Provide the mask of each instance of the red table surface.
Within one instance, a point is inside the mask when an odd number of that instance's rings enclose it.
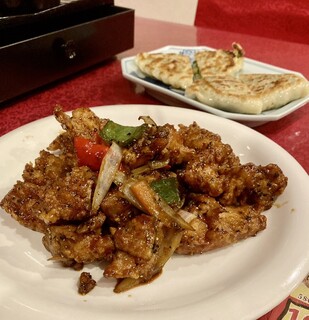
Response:
[[[201,27],[189,26],[140,18],[136,18],[135,27],[135,44],[134,48],[98,65],[85,71],[30,93],[11,102],[0,106],[0,136],[23,125],[35,120],[51,115],[55,105],[60,104],[67,111],[80,107],[87,107],[122,104],[163,104],[144,92],[136,94],[134,85],[122,77],[120,59],[133,55],[138,52],[152,50],[168,45],[181,45],[188,46],[203,45],[215,48],[230,48],[232,42],[239,42],[245,49],[247,57],[288,69],[300,72],[309,79],[309,45],[299,43],[282,41],[249,35],[218,30]],[[309,138],[308,126],[309,120],[309,109],[307,105],[284,118],[275,122],[270,122],[253,129],[268,137],[280,145],[286,150],[309,172],[309,150],[308,146]]]
[[[120,62],[121,58],[133,55],[138,52],[156,49],[166,45],[185,45],[189,46],[204,45],[216,48],[230,48],[232,42],[238,41],[245,49],[247,57],[278,66],[300,72],[309,79],[309,45],[299,43],[282,41],[243,34],[223,31],[201,27],[189,26],[140,18],[136,18],[135,27],[135,44],[134,48],[123,53],[118,56],[90,69],[38,90],[11,102],[0,106],[0,136],[22,125],[52,114],[53,109],[56,104],[62,105],[65,110],[71,110],[81,106],[86,107],[121,104],[163,104],[146,93],[135,93],[134,86],[122,76]],[[309,172],[309,150],[308,146],[309,136],[308,128],[309,118],[308,104],[288,116],[278,121],[265,124],[255,129],[280,145],[286,150]]]

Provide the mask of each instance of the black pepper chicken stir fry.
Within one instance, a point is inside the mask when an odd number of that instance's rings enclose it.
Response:
[[[44,246],[51,253],[52,259],[80,271],[83,265],[97,261],[106,261],[107,265],[103,273],[105,277],[118,279],[114,291],[118,293],[148,282],[161,272],[165,264],[174,253],[189,255],[198,254],[226,246],[255,235],[266,227],[266,218],[262,213],[271,207],[276,199],[284,191],[288,180],[276,164],[262,166],[251,163],[242,164],[229,145],[222,142],[219,136],[193,123],[188,126],[180,125],[176,128],[170,124],[158,125],[148,117],[140,117],[142,124],[136,127],[123,126],[108,119],[100,119],[90,109],[82,108],[74,110],[71,117],[64,113],[60,107],[55,107],[54,114],[64,130],[34,162],[26,165],[22,177],[24,181],[18,181],[1,202],[1,207],[22,225],[42,233]],[[79,293],[85,294],[96,285],[90,274],[83,272],[80,279]]]

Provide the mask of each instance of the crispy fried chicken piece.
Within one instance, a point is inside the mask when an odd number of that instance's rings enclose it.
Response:
[[[57,156],[46,151],[40,151],[40,157],[36,159],[35,165],[27,164],[23,173],[24,182],[19,181],[1,202],[1,206],[15,219],[23,225],[31,229],[42,232],[46,231],[46,225],[53,224],[63,221],[72,221],[82,220],[92,215],[91,209],[91,203],[92,189],[96,176],[88,167],[76,167],[76,157],[62,154]]]
[[[73,156],[75,157],[75,154],[74,141],[69,133],[65,131],[58,135],[50,144],[47,149],[47,150],[52,152],[54,151],[58,151],[56,152],[60,153]]]
[[[2,200],[0,204],[3,209],[8,213],[17,221],[22,225],[32,230],[44,233],[47,227],[44,221],[39,218],[38,215],[41,205],[41,199],[44,195],[44,190],[40,186],[30,183],[18,181],[14,186]]]
[[[99,132],[103,127],[107,121],[106,119],[101,119],[92,111],[88,108],[79,108],[72,111],[72,116],[65,114],[60,106],[56,106],[54,110],[54,114],[57,120],[61,125],[63,129],[67,131],[72,137],[76,136],[80,136],[89,139],[93,138],[95,134]]]
[[[101,235],[101,228],[104,221],[102,223],[102,218],[99,218],[99,222],[101,220],[102,224],[98,223],[95,221],[93,229],[86,228],[86,231],[82,226],[68,225],[51,226],[47,228],[47,231],[43,238],[43,243],[45,247],[52,255],[52,259],[68,264],[71,262],[83,263],[87,263],[104,260],[110,260],[114,249],[114,244],[110,235]]]
[[[151,257],[153,252],[152,252],[155,241],[156,231],[156,223],[154,217],[145,214],[141,214],[126,223],[125,226],[118,228],[114,236],[114,242],[117,249],[124,251],[135,257],[137,257],[148,261]]]
[[[195,151],[194,148],[191,148],[185,145],[185,138],[186,138],[178,129],[177,131],[175,127],[168,125],[166,125],[166,127],[169,131],[168,143],[167,143],[166,147],[162,150],[161,155],[162,160],[168,159],[171,165],[175,165],[185,163],[189,161],[189,160],[193,155]]]
[[[169,125],[164,126],[154,126],[148,127],[144,133],[143,137],[138,140],[131,146],[123,150],[123,164],[127,166],[128,168],[133,169],[143,165],[147,164],[148,161],[153,160],[160,156],[162,151],[168,142],[170,129]]]
[[[258,166],[251,163],[242,165],[230,146],[222,142],[219,136],[199,127],[195,122],[190,127],[180,126],[179,134],[183,137],[184,145],[195,150],[183,165],[183,169],[178,175],[185,184],[187,188],[195,192],[204,193],[213,197],[219,198],[221,203],[225,205],[241,205],[250,204],[265,210],[270,208],[276,199],[284,190],[287,184],[287,179],[281,170],[277,165],[271,164],[264,166]]]
[[[268,210],[274,203],[278,196],[282,194],[286,187],[288,180],[279,167],[275,164],[269,164],[265,166],[255,165],[251,163],[248,163],[237,168],[228,175],[226,175],[226,179],[224,191],[220,198],[220,203],[227,205],[240,205],[247,204],[252,205],[260,210]]]
[[[50,194],[53,189],[55,193],[57,192],[56,185],[56,181],[61,181],[72,169],[72,167],[76,165],[76,157],[69,155],[61,155],[57,156],[41,150],[40,155],[35,161],[35,165],[30,163],[26,165],[22,176],[24,181],[18,181],[16,184],[2,200],[0,205],[5,210],[15,219],[21,224],[33,230],[41,232],[45,232],[46,224],[40,215],[48,212],[54,209],[51,203],[46,203],[41,200],[45,198],[48,190]]]
[[[49,184],[52,184],[52,182],[59,179],[63,179],[72,169],[77,166],[77,160],[75,155],[71,154],[64,154],[56,155],[43,150],[40,153],[39,157],[35,160],[35,164],[30,163],[26,164],[24,171],[22,176],[25,182],[27,182],[42,186]]]
[[[86,166],[74,168],[64,179],[58,179],[52,184],[47,186],[44,196],[41,200],[42,211],[39,214],[39,218],[43,220],[47,224],[52,224],[63,221],[80,221],[93,215],[91,210],[92,190],[95,179],[94,173]]]
[[[181,164],[185,165],[197,157],[201,152],[205,153],[209,156],[208,163],[214,162],[217,163],[224,163],[230,166],[235,165],[239,165],[239,158],[233,154],[232,148],[228,144],[224,144],[221,140],[220,136],[198,126],[196,122],[188,126],[179,125],[179,130],[170,129],[170,133],[169,142],[166,147],[162,152],[166,157],[170,159],[170,164]]]
[[[193,122],[193,123],[188,126],[187,126],[180,124],[179,127],[179,133],[183,138],[184,147],[185,146],[191,148],[198,151],[202,150],[206,148],[210,145],[217,144],[223,144],[219,135],[200,127],[196,122]],[[221,148],[222,148],[226,147],[230,149],[231,148],[227,145],[222,145]]]
[[[234,154],[230,145],[222,143],[220,136],[200,127],[195,122],[189,126],[180,125],[177,133],[181,138],[184,147],[192,151],[185,156],[182,163],[184,169],[180,174],[180,176],[190,189],[197,192],[204,192],[215,197],[219,195],[223,192],[225,174],[232,168],[240,166],[240,159]]]
[[[185,209],[195,214],[198,218],[192,221],[195,231],[185,231],[181,243],[176,252],[180,254],[196,254],[227,246],[240,241],[249,237],[254,236],[260,231],[266,229],[266,217],[259,211],[248,205],[240,206],[228,206],[224,207],[213,198],[206,195],[196,194],[191,194],[190,202]]]
[[[146,255],[146,259],[139,257],[134,252],[134,256],[125,251],[117,250],[111,263],[104,269],[104,276],[110,278],[122,279],[126,278],[133,279],[137,279],[139,284],[141,284],[149,281],[156,275],[162,271],[162,268],[166,262],[174,252],[174,251],[179,244],[183,232],[180,230],[172,228],[167,228],[161,224],[158,220],[154,219],[155,223],[155,234],[151,256]],[[145,241],[143,232],[137,232],[140,237],[139,242]],[[137,228],[145,229],[138,223],[136,223]],[[118,291],[117,286],[114,292],[121,292],[122,290]],[[127,291],[129,285],[125,285]]]
[[[211,195],[209,196],[217,197],[223,193],[224,189],[224,184],[226,176],[224,174],[220,174],[220,164],[213,162],[208,162],[208,155],[206,154],[195,156],[191,161],[190,160],[184,171],[179,175],[183,181],[192,191],[204,193]],[[206,159],[206,161],[203,160]]]
[[[156,258],[156,247],[163,240],[163,230],[160,222],[154,218],[144,214],[140,215],[127,222],[125,226],[118,229],[114,235],[114,242],[117,250],[113,257],[112,262],[104,269],[104,277],[121,278],[126,278],[128,277],[136,279],[143,277],[147,278],[152,273]]]
[[[247,204],[259,207],[263,210],[269,209],[277,198],[283,191],[287,184],[287,179],[277,165],[271,164],[264,166],[257,166],[251,163],[246,164],[233,167],[220,166],[217,162],[212,162],[207,165],[207,160],[203,161],[204,158],[210,158],[203,154],[191,161],[181,175],[184,181],[193,191],[207,194],[213,197],[217,197],[222,204],[227,205],[242,205]]]
[[[141,212],[135,208],[135,207],[126,200],[118,189],[113,189],[108,192],[106,196],[103,200],[101,204],[101,208],[104,213],[109,219],[113,223],[117,225],[122,226],[128,221]]]
[[[140,215],[127,222],[125,226],[118,229],[114,235],[115,246],[117,250],[111,263],[104,269],[104,277],[121,278],[126,278],[128,277],[136,279],[142,277],[151,272],[155,259],[154,253],[156,252],[155,242],[162,238],[162,231],[158,221],[154,218],[144,214]]]
[[[156,249],[156,242],[160,242],[163,236],[161,225],[155,218],[144,214],[140,215],[127,222],[125,226],[118,229],[114,235],[114,242],[117,250],[112,261],[105,269],[104,273],[105,277],[122,278],[130,277],[133,278],[138,278],[142,276],[146,276],[150,271],[154,262]]]
[[[103,273],[106,278],[113,278],[117,279],[128,278],[128,277],[136,279],[140,277],[140,268],[143,268],[144,264],[147,262],[130,255],[131,254],[118,250],[117,250],[113,256],[112,262],[108,264]]]

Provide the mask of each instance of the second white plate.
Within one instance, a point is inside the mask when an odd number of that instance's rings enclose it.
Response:
[[[238,121],[251,127],[254,127],[270,121],[276,121],[286,116],[295,111],[309,102],[309,96],[293,101],[278,109],[266,111],[258,115],[253,115],[228,112],[214,108],[192,99],[185,97],[181,90],[175,90],[166,85],[161,82],[145,76],[138,68],[134,61],[135,56],[122,59],[121,63],[123,76],[127,79],[145,88],[149,94],[168,105],[179,106],[192,107],[226,118]],[[243,73],[271,73],[275,74],[290,73],[301,74],[296,72],[271,65],[247,58],[244,58],[244,64]],[[194,47],[172,46],[166,46],[151,52],[172,53],[181,53],[193,57],[194,52],[202,50],[214,50],[213,48],[202,46]]]

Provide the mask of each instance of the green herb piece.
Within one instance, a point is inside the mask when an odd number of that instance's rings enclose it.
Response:
[[[202,78],[198,65],[196,61],[193,61],[192,65],[193,73],[193,81],[194,81],[198,80]]]

